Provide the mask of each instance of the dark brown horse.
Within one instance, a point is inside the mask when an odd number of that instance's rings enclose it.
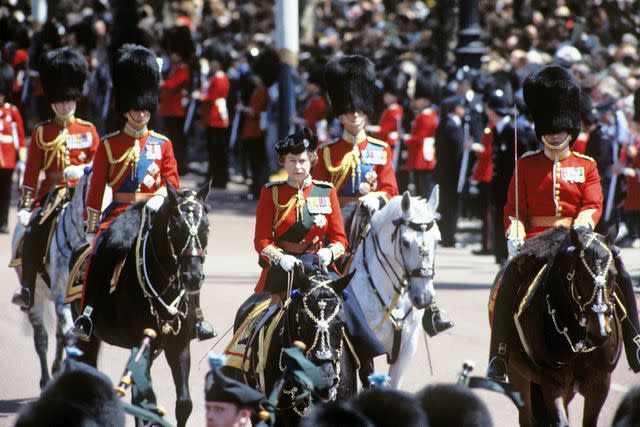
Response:
[[[583,426],[596,426],[599,414],[609,391],[611,376],[620,356],[622,339],[620,321],[616,313],[620,308],[616,294],[616,271],[609,241],[595,232],[563,228],[550,231],[527,241],[522,253],[495,280],[503,286],[515,286],[519,288],[513,307],[512,341],[508,374],[510,383],[521,393],[525,404],[520,410],[519,421],[522,426],[568,426],[568,406],[577,392],[584,396]]]

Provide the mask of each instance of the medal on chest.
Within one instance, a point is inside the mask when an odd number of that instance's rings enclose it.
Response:
[[[366,164],[377,165],[382,165],[386,164],[387,157],[386,155],[386,151],[382,150],[364,150],[360,152],[361,156],[361,161]]]
[[[88,132],[87,133],[75,134],[71,135],[67,135],[67,148],[70,150],[75,150],[84,149],[88,148],[92,146],[92,134]]]
[[[306,201],[308,209],[311,214],[328,214],[332,212],[332,208],[331,203],[329,197],[308,197]]]
[[[161,147],[159,143],[148,141],[146,145],[145,144],[146,157],[150,160],[161,160],[162,156]]]
[[[584,167],[562,167],[560,171],[561,171],[561,177],[564,181],[568,182],[577,183],[585,183],[585,176]]]

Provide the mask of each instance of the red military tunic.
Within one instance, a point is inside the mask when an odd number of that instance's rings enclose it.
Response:
[[[242,134],[242,139],[259,139],[263,137],[264,133],[260,126],[260,117],[261,113],[266,112],[269,104],[269,95],[266,87],[261,86],[254,89],[251,95],[248,107],[252,110],[244,112],[244,118]]]
[[[627,193],[624,205],[624,209],[627,211],[640,211],[640,138],[636,138],[635,145],[638,151],[635,156],[631,161],[628,167],[634,169],[635,175],[626,177],[628,185],[627,189]],[[626,164],[626,151],[625,154],[625,160],[621,164]]]
[[[370,193],[376,193],[388,200],[398,194],[398,190],[390,149],[387,143],[367,136],[363,131],[356,137],[344,132],[342,137],[319,146],[318,151],[319,160],[313,171],[314,179],[331,182],[336,188],[341,206]]]
[[[395,103],[388,106],[383,112],[379,120],[379,125],[380,129],[374,136],[390,145],[391,152],[391,158],[393,158],[393,152],[395,149],[398,139],[399,124],[403,116],[403,108],[399,104]]]
[[[8,103],[5,103],[0,106],[0,169],[15,169],[19,153],[26,150],[26,144],[22,117],[18,108]]]
[[[417,116],[413,123],[410,137],[406,140],[407,152],[407,158],[404,168],[408,170],[433,170],[436,165],[436,155],[434,146],[435,142],[434,138],[436,129],[438,124],[438,118],[437,111],[432,108],[426,108]]]
[[[574,143],[571,147],[572,152],[576,152],[581,154],[585,154],[589,138],[589,133],[583,132],[581,132],[578,136],[578,137]]]
[[[28,150],[26,165],[23,184],[23,189],[27,189],[36,194],[36,199],[39,200],[47,194],[52,186],[65,184],[63,173],[66,166],[77,166],[91,163],[93,159],[99,144],[99,136],[93,124],[83,120],[71,117],[66,128],[56,119],[42,123],[35,128]],[[38,185],[39,178],[41,169],[45,171],[45,179]]]
[[[91,220],[96,221],[96,215],[100,214],[106,185],[111,186],[113,191],[113,201],[103,214],[104,219],[100,224],[99,230],[105,229],[111,221],[132,204],[138,201],[147,200],[156,193],[163,193],[165,189],[164,179],[168,181],[176,188],[180,186],[176,162],[172,148],[171,141],[164,136],[152,131],[139,131],[137,140],[134,132],[127,124],[124,130],[105,136],[96,153],[91,181],[86,203],[90,231],[92,227]]]
[[[254,246],[260,257],[268,266],[277,265],[282,254],[315,253],[326,244],[333,254],[333,260],[337,259],[344,253],[347,243],[339,204],[336,192],[330,183],[313,180],[308,176],[300,190],[288,181],[269,183],[263,187],[256,210]],[[258,293],[263,291],[268,271],[267,266],[263,270],[255,289]]]
[[[227,101],[230,83],[226,73],[219,69],[211,78],[206,92],[202,99],[203,105],[203,121],[205,125],[209,127],[222,128],[228,127],[229,121],[229,117],[227,107]]]
[[[303,113],[303,117],[306,123],[306,126],[310,128],[314,135],[317,135],[317,123],[323,120],[326,120],[328,112],[328,106],[326,101],[324,97],[320,95],[312,95],[307,102]]]
[[[160,86],[160,97],[158,115],[165,117],[184,117],[186,112],[182,102],[188,88],[190,77],[190,71],[188,65],[184,63],[172,64],[168,77],[164,80]]]
[[[495,129],[493,123],[490,123],[485,129],[483,134],[481,143],[484,148],[484,150],[480,152],[475,152],[476,157],[476,161],[471,179],[474,181],[486,183],[492,181],[493,169],[492,154],[493,136]]]
[[[542,150],[525,153],[518,161],[519,175],[519,219],[526,232],[526,239],[553,227],[561,225],[569,227],[575,223],[595,227],[602,213],[603,195],[596,163],[591,157],[569,151],[566,156],[555,164]],[[512,218],[516,218],[515,180],[513,176],[509,188],[507,203],[504,208],[505,228],[509,229],[512,225]]]

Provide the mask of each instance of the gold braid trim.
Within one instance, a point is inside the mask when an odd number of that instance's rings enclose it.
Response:
[[[272,193],[273,203],[276,209],[276,213],[273,225],[273,230],[277,229],[288,216],[294,206],[297,208],[296,217],[297,221],[301,220],[303,215],[302,208],[304,205],[304,196],[301,189],[297,194],[291,197],[287,203],[283,205],[278,203],[278,187],[274,186],[272,189]],[[283,210],[285,211],[281,217],[280,214]]]
[[[36,141],[37,145],[44,153],[44,164],[43,169],[48,169],[53,163],[56,159],[60,170],[64,168],[65,151],[66,147],[67,133],[63,132],[59,133],[53,140],[48,142],[43,140],[43,127],[39,126],[36,131]]]
[[[120,180],[131,163],[133,163],[132,168],[132,174],[134,174],[140,157],[140,143],[138,139],[135,140],[134,146],[128,148],[122,156],[117,159],[114,159],[108,140],[104,140],[104,145],[109,162],[111,166],[110,173],[116,165],[124,163],[114,179],[109,181],[108,185],[112,186]]]
[[[358,192],[355,187],[356,173],[358,182],[360,182],[360,171],[359,164],[360,166],[359,152],[353,150],[347,153],[342,159],[340,165],[334,167],[331,161],[330,150],[328,146],[323,149],[323,158],[326,168],[331,176],[331,180],[335,188],[340,188],[348,174],[351,170],[352,186],[355,192]]]

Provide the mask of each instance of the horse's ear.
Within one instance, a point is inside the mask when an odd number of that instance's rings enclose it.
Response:
[[[349,284],[355,273],[355,270],[350,273],[334,281],[331,285],[334,290],[335,291],[339,294],[343,294],[343,293],[345,289]]]
[[[165,178],[165,183],[167,190],[167,196],[169,201],[171,205],[175,206],[178,205],[178,193],[175,187],[166,179]]]
[[[206,202],[208,196],[211,188],[212,180],[210,177],[205,183],[197,192],[197,196],[201,201]]]
[[[410,215],[411,201],[411,196],[409,191],[405,191],[402,197],[401,205],[402,211],[402,215],[403,219],[409,219]]]
[[[433,188],[431,194],[427,203],[427,205],[432,212],[435,214],[439,205],[439,185],[436,184]]]
[[[575,248],[579,248],[583,246],[580,240],[580,236],[578,230],[577,231],[575,227],[570,227],[569,232],[570,237],[572,244]]]

